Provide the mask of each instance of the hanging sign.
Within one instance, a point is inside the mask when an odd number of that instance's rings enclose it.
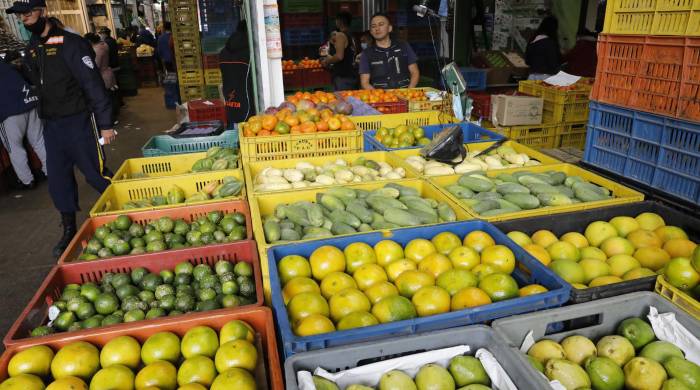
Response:
[[[264,20],[266,36],[266,42],[268,57],[271,58],[282,58],[282,42],[280,28],[279,15],[277,1],[275,0],[264,0],[263,4],[264,10]]]

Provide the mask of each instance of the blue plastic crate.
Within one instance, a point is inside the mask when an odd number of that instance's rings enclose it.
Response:
[[[434,135],[446,128],[452,126],[457,125],[462,128],[464,143],[485,142],[493,142],[504,138],[502,135],[488,130],[471,123],[461,123],[457,124],[437,125],[423,126],[426,138],[432,139]],[[404,148],[388,148],[375,139],[376,130],[364,131],[364,151],[391,151],[422,148],[422,146],[416,146]]]
[[[392,336],[406,335],[486,322],[495,319],[523,313],[561,306],[569,299],[570,286],[490,223],[477,220],[421,227],[400,229],[384,232],[374,232],[346,237],[332,238],[309,242],[274,246],[267,250],[272,296],[272,304],[285,357],[286,358],[297,353],[348,344],[382,339]],[[299,255],[308,258],[315,249],[327,244],[342,249],[355,242],[363,242],[372,246],[380,241],[390,239],[404,246],[414,239],[419,238],[430,239],[442,232],[451,231],[462,238],[474,230],[481,230],[491,235],[496,243],[505,245],[512,250],[518,262],[512,275],[520,285],[538,282],[550,291],[540,294],[517,298],[453,312],[361,328],[303,337],[294,335],[283,300],[280,281],[276,264],[286,255]],[[528,271],[524,271],[519,267],[525,267]]]
[[[607,170],[669,194],[694,203],[700,202],[700,124],[675,119],[591,101],[588,130],[584,158],[585,162],[599,168]]]
[[[469,67],[461,67],[460,71],[466,83],[467,91],[480,91],[486,89],[487,81],[487,77],[488,69],[484,69]]]
[[[203,152],[212,147],[217,146],[235,148],[238,144],[238,130],[227,130],[216,136],[183,138],[175,138],[168,135],[162,135],[154,136],[141,148],[143,157],[153,157],[188,153]]]
[[[410,43],[411,46],[415,53],[418,58],[431,58],[431,59],[435,58],[436,52],[436,47],[431,43]],[[438,52],[439,54],[439,49]]]
[[[323,28],[320,27],[316,28],[288,28],[283,31],[283,42],[285,46],[300,46],[322,44],[324,39],[324,32]]]

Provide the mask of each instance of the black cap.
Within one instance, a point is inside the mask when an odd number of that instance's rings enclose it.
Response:
[[[46,7],[45,0],[20,0],[14,2],[12,7],[6,9],[6,14],[23,14],[31,11],[32,9],[42,7]]]

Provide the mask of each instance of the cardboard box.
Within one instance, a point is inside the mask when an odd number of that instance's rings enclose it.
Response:
[[[493,123],[498,126],[506,126],[533,125],[542,123],[543,99],[540,97],[501,95],[492,95],[491,101],[492,107],[491,114]]]

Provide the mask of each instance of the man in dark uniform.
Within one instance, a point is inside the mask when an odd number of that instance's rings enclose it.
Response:
[[[370,20],[370,32],[375,41],[373,45],[364,50],[361,56],[359,69],[361,86],[364,89],[376,89],[416,88],[420,77],[416,54],[406,42],[393,42],[390,35],[393,29],[387,14],[377,13]]]
[[[40,117],[45,121],[44,134],[47,153],[48,182],[50,195],[62,218],[63,236],[52,252],[55,257],[60,256],[76,232],[76,212],[79,208],[77,186],[74,175],[74,166],[78,167],[92,187],[102,193],[110,183],[110,178],[104,175],[103,155],[100,143],[108,144],[114,140],[116,134],[112,128],[110,99],[94,60],[94,54],[88,41],[77,35],[58,28],[47,20],[45,0],[25,0],[16,2],[5,12],[18,14],[27,30],[32,33],[25,62],[29,78],[37,88],[40,101]]]

